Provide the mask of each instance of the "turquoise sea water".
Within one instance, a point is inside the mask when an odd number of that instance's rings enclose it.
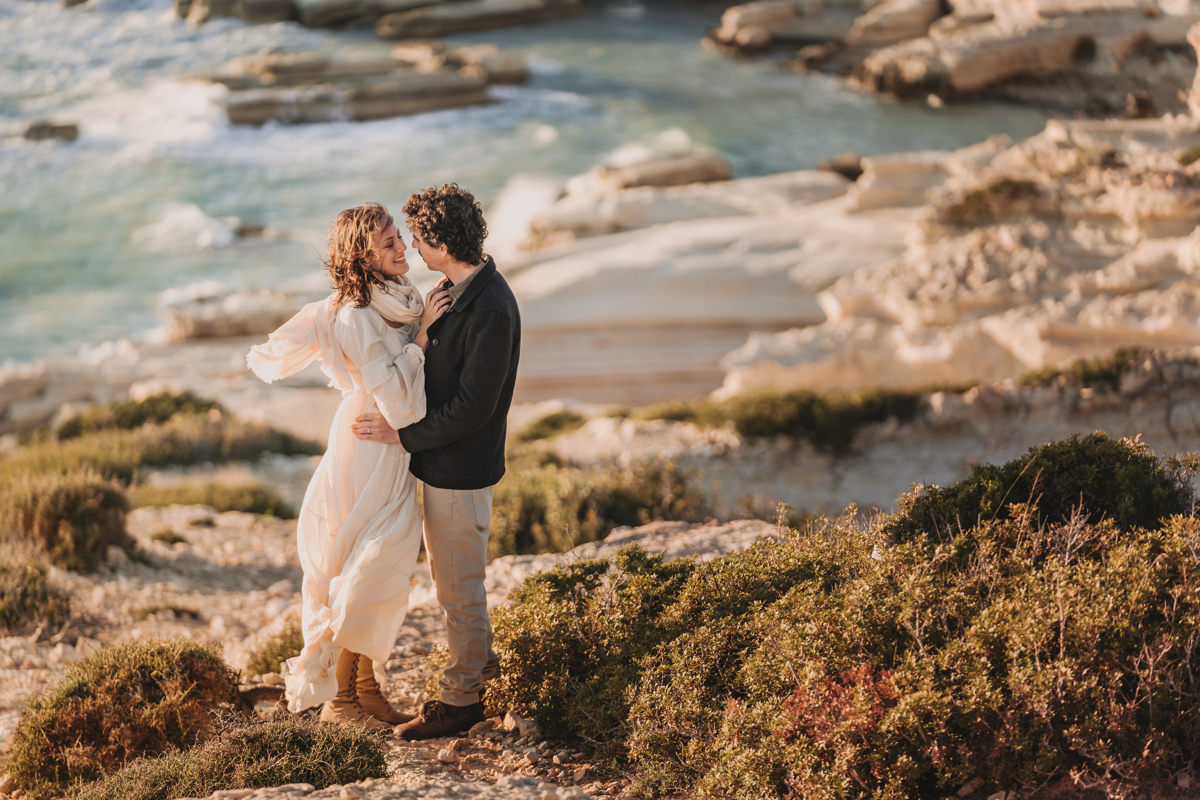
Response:
[[[528,85],[497,88],[490,106],[374,122],[246,128],[228,126],[220,109],[220,88],[186,79],[192,73],[217,70],[234,57],[272,51],[387,52],[390,46],[366,31],[311,31],[292,23],[252,26],[224,19],[196,28],[176,19],[167,0],[95,0],[70,10],[47,0],[0,0],[0,361],[26,361],[117,338],[145,336],[161,323],[155,301],[162,290],[211,279],[235,287],[271,286],[313,272],[325,228],[335,211],[371,198],[398,207],[411,190],[455,180],[488,202],[515,176],[578,174],[622,145],[683,138],[729,157],[739,177],[813,167],[820,158],[848,150],[864,153],[965,146],[1000,132],[1023,138],[1044,126],[1043,113],[996,104],[936,109],[864,95],[831,78],[790,74],[767,60],[732,60],[700,47],[699,37],[719,19],[720,7],[660,3],[607,5],[593,2],[584,15],[518,29],[461,37],[460,41],[489,41],[524,52],[531,60],[534,76]],[[73,144],[25,142],[20,135],[30,121],[43,118],[80,123],[82,136]],[[269,227],[265,238],[228,241],[234,220]]]

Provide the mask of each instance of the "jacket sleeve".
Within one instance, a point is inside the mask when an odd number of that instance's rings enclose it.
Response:
[[[464,437],[484,426],[491,418],[496,408],[502,391],[512,355],[514,324],[508,315],[499,311],[487,311],[474,316],[465,332],[464,352],[465,358],[457,392],[447,402],[435,409],[419,422],[399,430],[400,441],[409,453],[443,447]]]
[[[424,372],[424,354],[420,347],[407,343],[398,354],[389,351],[383,342],[382,318],[371,319],[370,312],[356,310],[347,317],[345,325],[339,332],[345,354],[360,370],[364,388],[372,397],[381,413],[392,427],[408,425],[423,418],[426,412],[426,402]]]

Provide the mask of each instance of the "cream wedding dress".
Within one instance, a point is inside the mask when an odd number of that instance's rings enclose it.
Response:
[[[287,706],[294,713],[333,699],[337,693],[336,664],[342,648],[370,657],[381,685],[385,683],[382,666],[388,659],[407,610],[411,576],[417,560],[422,532],[415,482],[408,471],[410,457],[403,447],[356,439],[350,428],[357,415],[379,411],[395,429],[423,419],[426,409],[423,350],[410,342],[417,331],[423,308],[420,294],[404,279],[388,282],[388,294],[375,289],[369,308],[335,307],[332,297],[306,307],[247,355],[247,364],[267,383],[294,373],[316,359],[343,397],[330,430],[328,447],[307,490],[298,521],[297,542],[304,575],[302,590],[304,648],[300,655],[285,662]],[[398,329],[387,324],[385,318],[404,324]]]

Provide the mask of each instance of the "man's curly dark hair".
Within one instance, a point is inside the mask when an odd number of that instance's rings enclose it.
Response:
[[[481,207],[471,193],[455,184],[446,184],[438,188],[431,187],[410,195],[403,208],[409,230],[433,247],[446,245],[449,256],[460,262],[473,265],[480,263],[483,258],[483,244],[488,232]]]

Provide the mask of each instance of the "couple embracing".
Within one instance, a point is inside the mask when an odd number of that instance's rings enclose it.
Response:
[[[452,735],[483,720],[482,683],[498,674],[484,584],[493,488],[504,473],[504,442],[520,350],[520,318],[513,294],[482,247],[487,231],[481,208],[470,193],[452,184],[412,194],[403,208],[412,243],[429,268],[446,276],[424,299],[407,277],[406,245],[388,209],[374,202],[339,213],[329,231],[326,267],[334,292],[325,300],[309,305],[248,354],[248,365],[267,383],[293,374],[315,360],[344,396],[331,428],[327,450],[307,490],[298,522],[297,540],[303,572],[303,652],[285,663],[287,704],[293,713],[322,704],[321,720],[387,731],[410,740]],[[383,669],[405,616],[422,533],[439,602],[446,615],[450,660],[440,684],[440,700],[423,703],[415,716],[394,709],[382,694]],[[423,519],[417,503],[417,481],[424,482]]]

